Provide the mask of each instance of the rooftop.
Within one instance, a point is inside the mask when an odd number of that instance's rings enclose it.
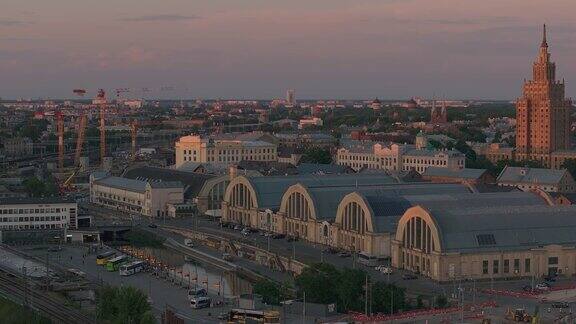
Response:
[[[446,177],[468,179],[478,179],[488,171],[485,169],[475,169],[465,168],[453,170],[454,169],[439,167],[435,167],[431,166],[433,167],[429,167],[424,171],[423,176],[440,177]]]
[[[75,201],[71,199],[66,199],[57,197],[35,198],[0,198],[0,205],[9,205],[32,204],[66,204],[75,203]]]
[[[565,175],[569,172],[565,169],[561,170],[557,170],[541,168],[511,167],[506,166],[497,178],[497,183],[521,183],[544,184],[551,184],[555,185],[559,183]]]

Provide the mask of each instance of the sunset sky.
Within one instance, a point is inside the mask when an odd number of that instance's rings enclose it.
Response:
[[[67,0],[0,0],[0,98],[55,98],[72,97],[72,88],[85,88],[93,94],[97,88],[132,88],[172,86],[174,91],[157,92],[158,96],[180,98],[282,98],[287,88],[295,88],[298,98],[367,98],[400,99],[415,96],[428,97],[513,99],[519,95],[523,78],[530,78],[531,64],[537,53],[543,22],[548,25],[548,43],[560,77],[567,80],[567,96],[574,96],[576,88],[576,1],[572,0],[287,0],[112,0],[89,1]]]

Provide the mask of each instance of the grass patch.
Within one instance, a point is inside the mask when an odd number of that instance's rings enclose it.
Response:
[[[51,324],[52,321],[31,310],[24,307],[4,298],[0,297],[0,322],[6,324]]]
[[[134,229],[129,232],[125,234],[124,238],[128,241],[130,245],[141,248],[145,247],[156,248],[163,248],[163,244],[165,239],[160,237],[153,233],[144,230],[138,229]]]

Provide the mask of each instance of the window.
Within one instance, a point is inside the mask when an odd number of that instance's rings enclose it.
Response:
[[[518,259],[514,259],[514,273],[519,273],[520,265],[520,260]]]
[[[495,245],[496,243],[495,238],[493,234],[479,234],[475,237],[477,238],[478,245],[483,246],[491,245]]]
[[[493,260],[493,274],[498,274],[499,270],[499,260]]]
[[[504,261],[503,268],[503,272],[505,273],[509,273],[509,260],[507,259],[505,260]]]
[[[489,264],[488,260],[484,260],[483,262],[482,269],[482,273],[484,274],[488,274],[488,268]]]
[[[551,265],[557,265],[558,263],[558,257],[549,257],[548,260],[548,264]]]
[[[527,273],[531,272],[531,260],[529,259],[525,259],[525,264],[524,269],[525,273]]]

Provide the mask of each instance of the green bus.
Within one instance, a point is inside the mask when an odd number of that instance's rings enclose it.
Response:
[[[125,255],[121,255],[111,259],[107,261],[106,267],[107,271],[118,271],[120,266],[128,262],[129,262],[129,257]]]

